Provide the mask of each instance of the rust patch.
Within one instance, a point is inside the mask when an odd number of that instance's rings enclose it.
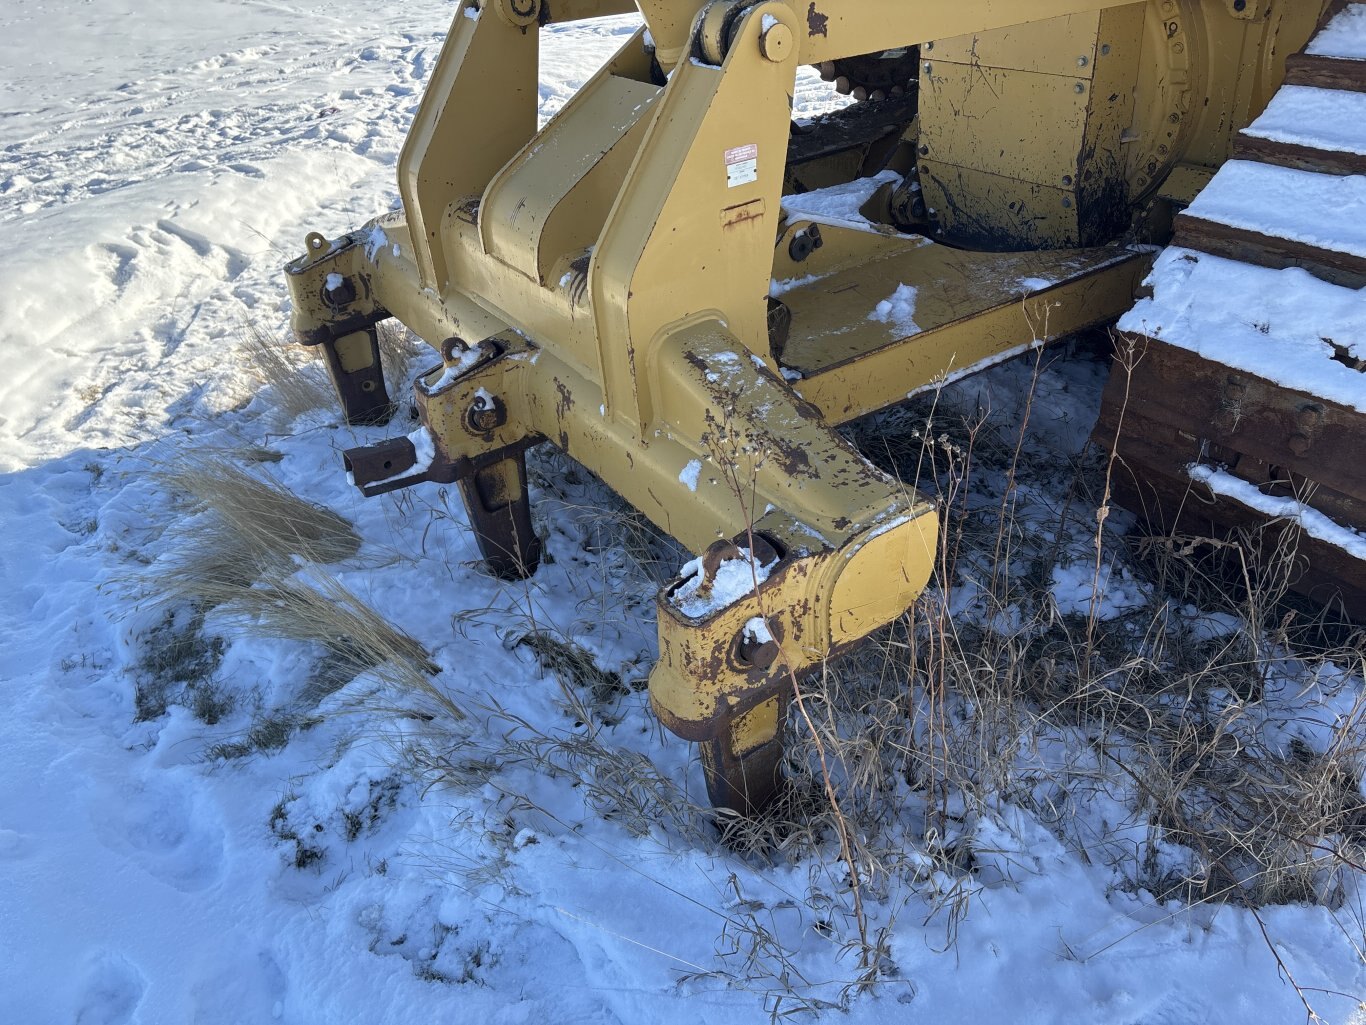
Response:
[[[800,446],[785,438],[769,435],[768,437],[774,449],[780,456],[783,469],[790,476],[802,476],[813,477],[817,476],[811,465],[807,452]]]
[[[813,422],[823,422],[824,418],[817,406],[792,392],[789,397],[794,409],[798,416],[805,420]],[[783,382],[789,390],[791,386]]]
[[[818,36],[828,38],[828,16],[818,11],[814,0],[810,3],[807,13],[808,34],[812,39]]]
[[[437,456],[424,470],[413,472],[417,462],[416,448],[409,437],[390,438],[374,445],[348,449],[343,454],[344,465],[353,482],[366,497],[373,497],[424,482],[452,483],[469,474],[471,467],[449,459],[439,442]]]
[[[726,208],[722,212],[721,217],[723,229],[731,229],[752,221],[762,220],[765,213],[764,200],[760,198],[746,203]]]

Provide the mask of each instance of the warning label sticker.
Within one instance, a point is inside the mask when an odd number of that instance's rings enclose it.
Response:
[[[751,144],[726,150],[725,155],[728,188],[732,188],[757,181],[758,175],[757,161],[758,155],[758,145]]]

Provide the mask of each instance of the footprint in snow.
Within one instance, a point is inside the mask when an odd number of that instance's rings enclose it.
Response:
[[[154,877],[184,892],[200,891],[212,885],[222,876],[224,832],[216,814],[188,786],[166,780],[131,782],[121,787],[105,787],[95,792],[90,804],[90,815],[97,836],[108,849],[124,855]]]
[[[11,829],[0,828],[0,861],[15,861],[28,854],[30,845],[27,837]]]
[[[187,246],[199,257],[206,258],[211,255],[215,247],[214,243],[202,234],[181,226],[169,218],[163,218],[156,222],[157,229],[165,235],[170,236]],[[163,242],[168,241],[163,237],[158,237],[156,241]]]
[[[111,951],[101,951],[90,958],[80,990],[80,995],[75,1018],[76,1025],[124,1025],[131,1022],[146,989],[146,980],[136,966],[122,956]]]
[[[108,280],[117,292],[121,292],[133,277],[134,264],[139,254],[137,249],[127,244],[101,243],[92,246],[87,250],[92,269],[96,274]]]
[[[221,951],[215,953],[213,961],[185,966],[186,975],[193,980],[189,987],[191,1009],[186,1021],[195,1025],[268,1025],[282,1017],[287,993],[287,977],[271,952],[257,948],[247,936],[239,934],[224,938]]]

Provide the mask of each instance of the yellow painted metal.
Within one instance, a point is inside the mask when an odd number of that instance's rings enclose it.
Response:
[[[802,46],[802,63],[814,63],[952,37],[974,32],[980,33],[1077,14],[1082,14],[1132,4],[1133,0],[960,0],[953,2],[908,4],[906,0],[862,0],[856,3],[845,0],[791,0],[806,24]]]
[[[872,467],[833,427],[945,379],[1115,315],[1128,306],[1149,256],[1117,245],[1074,249],[1079,240],[1109,242],[1175,164],[1217,161],[1237,118],[1249,115],[1278,73],[1272,42],[1305,20],[1277,0],[1260,21],[1235,17],[1223,0],[974,0],[912,5],[903,0],[637,0],[646,22],[539,133],[536,120],[539,27],[548,21],[621,12],[620,0],[462,0],[398,166],[402,209],[336,241],[310,235],[306,255],[288,268],[297,333],[326,347],[338,373],[375,372],[370,335],[377,320],[394,315],[444,355],[418,383],[417,401],[437,457],[411,476],[485,482],[499,508],[525,502],[518,462],[526,446],[547,439],[584,463],[657,524],[700,555],[719,542],[771,554],[765,580],[734,600],[694,618],[675,601],[680,580],[659,595],[660,658],[650,680],[652,706],[675,733],[704,743],[716,799],[743,808],[747,773],[770,781],[791,680],[898,616],[928,581],[939,531],[933,503]],[[912,124],[892,165],[919,179],[945,230],[975,219],[1026,252],[975,252],[891,226],[893,182],[868,188],[863,214],[823,219],[783,200],[796,65],[925,42],[921,124]],[[864,170],[866,147],[803,169],[804,181],[839,185]],[[903,287],[916,290],[914,326],[869,314]],[[791,316],[789,338],[770,328],[774,309]],[[816,225],[822,248],[796,245]]]
[[[668,325],[708,310],[723,311],[729,329],[751,353],[767,352],[767,294],[776,234],[796,69],[795,55],[777,63],[762,58],[760,40],[766,19],[795,28],[795,18],[784,2],[769,2],[746,10],[724,65],[716,67],[690,61],[679,65],[655,114],[630,174],[602,231],[588,275],[598,327],[608,416],[624,416],[644,428],[654,419],[655,389],[648,376],[655,363],[650,352],[666,340]]]
[[[654,41],[658,58],[662,65],[672,68],[683,58],[690,45],[691,28],[703,4],[694,2],[680,2],[676,0],[638,0],[639,7]]]
[[[351,373],[368,368],[373,365],[369,334],[365,332],[354,332],[340,338],[336,343],[338,354],[342,369],[347,373]]]
[[[1145,20],[1136,94],[1135,120],[1129,131],[1126,147],[1129,179],[1139,194],[1152,194],[1178,163],[1216,167],[1229,157],[1233,136],[1261,112],[1284,77],[1285,58],[1307,42],[1327,0],[1253,0],[1241,13],[1225,0],[1152,0]]]
[[[539,5],[540,17],[544,19],[544,23],[561,23],[602,17],[637,13],[638,8],[634,0],[551,0],[549,4],[543,3]]]
[[[412,231],[413,252],[425,287],[441,290],[450,281],[439,241],[439,230],[448,206],[458,197],[481,194],[491,178],[533,135],[537,126],[539,32],[523,28],[469,6],[462,6],[457,13],[399,159],[399,189]]]
[[[1227,158],[1234,134],[1258,114],[1283,75],[1284,57],[1307,38],[1322,7],[1321,1],[1260,3],[1256,19],[1215,0],[1152,0],[994,31],[980,31],[924,44],[920,117],[920,174],[925,200],[940,236],[961,245],[1001,249],[1093,245],[1122,231],[1130,208],[1152,194],[1179,163],[1214,167]]]
[[[736,715],[731,727],[732,744],[737,753],[745,753],[773,740],[778,734],[780,728],[779,713],[782,704],[777,697],[771,697],[747,712]]]
[[[996,175],[1013,180],[1062,188],[1065,180],[1076,176],[1092,95],[1090,78],[995,68],[975,62],[961,63],[937,59],[925,63],[921,81],[921,122],[922,165],[937,169],[942,165],[990,170]],[[982,144],[990,139],[991,150]]]
[[[643,47],[634,46],[604,67],[583,91],[584,101],[568,105],[538,136],[534,146],[526,148],[504,166],[487,188],[479,221],[483,250],[541,285],[555,262],[567,253],[581,251],[596,242],[598,232],[619,191],[649,123],[648,111],[661,95],[659,87],[649,82],[649,67]]]
[[[921,79],[920,130],[920,179],[931,218],[939,232],[959,243],[987,249],[1052,248],[1100,244],[1128,224],[1130,186],[1123,173],[1123,139],[1134,118],[1133,97],[1147,2],[1127,6],[927,44]]]
[[[1180,164],[1173,169],[1159,188],[1159,197],[1179,207],[1188,206],[1214,175],[1214,169],[1198,165]]]
[[[1149,253],[1116,248],[1005,253],[981,253],[825,226],[825,246],[807,262],[815,265],[813,279],[783,292],[782,299],[792,311],[793,330],[783,354],[783,364],[802,376],[792,385],[799,395],[819,408],[829,422],[842,423],[904,400],[913,394],[1092,325],[1112,320],[1131,306],[1136,289],[1150,266]],[[907,282],[916,286],[915,334],[906,336],[895,321],[871,320],[867,313]],[[795,276],[797,268],[780,260],[775,275],[781,279]],[[789,235],[805,229],[806,221],[789,224]]]
[[[990,31],[984,26],[975,26],[967,33],[946,38],[936,37],[926,42],[921,51],[925,62],[979,65],[985,68],[1019,71],[1091,81],[1094,77],[1101,10],[1095,9],[1060,17],[1018,24]]]

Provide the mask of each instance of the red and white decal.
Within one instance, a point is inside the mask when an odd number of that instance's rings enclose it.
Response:
[[[725,151],[725,163],[727,171],[727,185],[731,188],[755,182],[758,177],[758,147],[754,144],[737,147]]]

